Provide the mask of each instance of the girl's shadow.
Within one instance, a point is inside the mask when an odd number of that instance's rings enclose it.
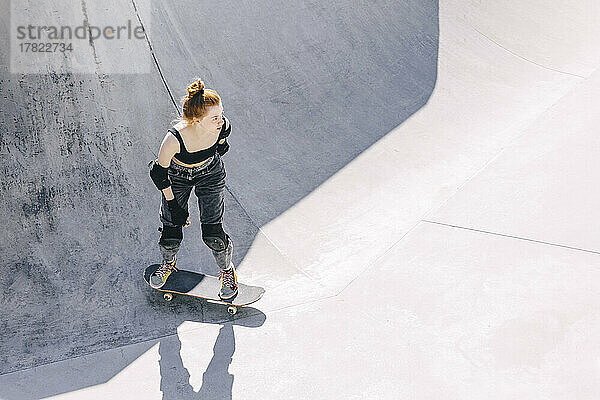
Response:
[[[221,321],[222,326],[213,347],[213,355],[206,370],[203,374],[202,386],[197,393],[190,383],[190,373],[183,363],[181,355],[181,342],[178,335],[174,335],[161,339],[159,347],[161,381],[160,388],[163,393],[163,400],[196,399],[231,399],[234,376],[229,373],[229,367],[236,349],[233,325],[241,325],[247,327],[257,327],[262,326],[266,318],[265,314],[250,307],[242,307],[234,320],[230,317],[228,322]],[[212,308],[219,306],[206,303],[203,308]],[[244,318],[244,314],[249,315]]]

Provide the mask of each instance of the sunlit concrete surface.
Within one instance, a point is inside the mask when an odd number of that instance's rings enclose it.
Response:
[[[4,269],[15,278],[2,298],[4,334],[0,399],[101,399],[118,397],[151,399],[386,398],[435,399],[596,399],[600,397],[600,350],[595,343],[600,331],[600,247],[598,170],[600,106],[600,6],[595,2],[495,1],[405,1],[358,6],[351,2],[282,4],[240,2],[199,5],[133,2],[153,18],[148,41],[161,68],[142,78],[97,77],[83,83],[99,89],[94,103],[82,102],[81,109],[104,113],[104,125],[113,127],[136,146],[146,146],[143,157],[122,150],[116,163],[105,154],[99,158],[114,179],[98,179],[110,194],[120,188],[139,211],[125,214],[126,229],[108,207],[77,229],[57,218],[52,206],[61,201],[61,190],[37,212],[51,229],[21,221],[38,236],[17,230],[18,219],[7,221],[3,242],[11,236],[42,239],[31,248],[34,256]],[[177,94],[197,75],[222,92],[225,108],[235,125],[225,162],[228,169],[227,226],[237,244],[236,261],[241,282],[266,287],[264,298],[230,318],[221,307],[178,297],[169,305],[142,283],[141,270],[156,257],[156,193],[143,168],[173,115],[168,94]],[[196,222],[186,233],[180,262],[214,274]],[[68,276],[60,269],[58,238],[80,235],[81,253],[69,252]],[[212,37],[215,23],[184,25],[193,8],[205,18],[213,12],[234,22]],[[60,285],[44,285],[42,277],[64,277],[73,298],[54,296]],[[5,72],[3,76],[14,97],[23,85],[38,85]],[[102,102],[120,99],[144,117],[124,115]],[[10,292],[28,294],[42,286],[38,301],[11,302]],[[23,166],[12,183],[36,179],[35,170]],[[82,183],[84,174],[58,180],[42,175],[46,183]],[[144,97],[131,96],[114,82],[143,88]],[[137,15],[130,3],[111,2],[126,15]],[[2,155],[15,172],[15,150]],[[19,258],[17,244],[11,244],[5,253]],[[23,116],[15,101],[7,114]],[[44,315],[44,299],[58,308]],[[12,186],[1,194],[23,198]],[[84,165],[89,155],[68,155]],[[71,278],[79,266],[83,272],[79,279]],[[6,138],[3,149],[17,148]],[[121,246],[109,241],[115,234]]]

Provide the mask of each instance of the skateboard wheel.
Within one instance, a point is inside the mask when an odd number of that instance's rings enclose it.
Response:
[[[237,308],[234,306],[229,306],[227,310],[230,315],[235,315],[237,311]]]
[[[163,296],[166,301],[171,301],[173,299],[173,295],[170,293],[164,293],[164,295]]]

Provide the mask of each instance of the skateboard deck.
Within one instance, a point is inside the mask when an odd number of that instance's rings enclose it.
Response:
[[[221,286],[221,282],[217,277],[180,269],[171,273],[166,282],[160,289],[154,289],[165,293],[163,297],[168,301],[172,300],[174,294],[185,295],[203,299],[212,302],[228,305],[228,312],[232,315],[237,312],[237,307],[248,305],[257,301],[261,298],[265,291],[262,287],[245,285],[238,282],[238,293],[232,299],[226,300],[221,299],[218,295]],[[144,272],[144,280],[149,285],[150,276],[160,267],[160,264],[154,264],[147,267]]]

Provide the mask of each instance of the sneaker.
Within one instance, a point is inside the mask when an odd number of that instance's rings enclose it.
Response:
[[[170,262],[163,260],[160,267],[151,275],[150,280],[150,286],[153,288],[158,289],[162,287],[166,282],[171,273],[178,270],[175,266],[176,262],[176,255]]]
[[[225,270],[221,270],[219,275],[219,279],[221,279],[221,288],[219,293],[219,297],[224,300],[227,300],[232,298],[237,294],[238,290],[237,282],[237,278],[233,264],[232,262],[229,269]]]

